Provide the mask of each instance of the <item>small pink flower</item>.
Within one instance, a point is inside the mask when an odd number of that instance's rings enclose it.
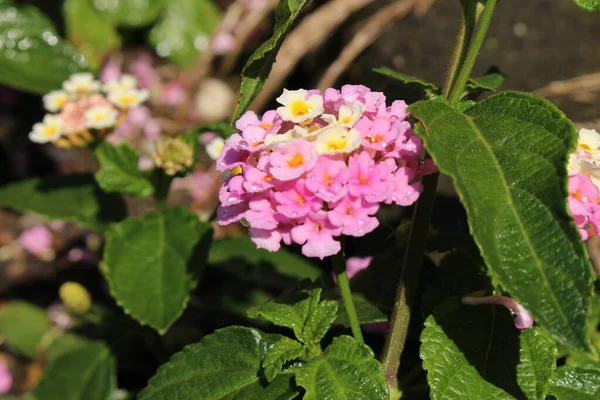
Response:
[[[302,139],[295,139],[279,147],[277,151],[272,152],[269,157],[271,167],[269,171],[275,178],[282,181],[286,181],[296,179],[306,172],[310,171],[315,164],[316,152],[315,148],[313,144]]]
[[[600,191],[594,184],[589,176],[580,173],[569,176],[569,191],[568,206],[581,235],[583,241],[587,240],[590,234],[595,235],[600,234],[600,205],[597,204],[600,199]]]
[[[362,137],[364,147],[381,151],[385,150],[387,146],[394,144],[398,136],[398,132],[396,129],[392,129],[392,124],[388,119],[382,118],[377,118],[372,123],[367,132]]]
[[[383,201],[387,198],[388,190],[388,184],[386,180],[389,174],[388,167],[384,164],[376,164],[367,151],[363,151],[362,153],[351,156],[349,161],[350,177],[348,188],[349,193],[354,196],[364,198],[364,200],[372,203]]]
[[[270,199],[260,197],[256,197],[249,201],[249,209],[245,214],[245,219],[253,228],[267,230],[275,230],[279,224],[279,220],[282,220],[278,216]]]
[[[228,225],[235,222],[238,222],[244,218],[245,214],[248,210],[248,203],[240,203],[229,206],[225,206],[221,205],[217,210],[217,220],[218,224],[223,225]]]
[[[116,82],[120,80],[122,74],[121,69],[121,65],[112,58],[110,58],[108,62],[104,65],[100,74],[100,79],[102,83]]]
[[[143,129],[143,133],[146,138],[150,140],[156,140],[160,139],[162,132],[160,125],[157,120],[153,119],[150,119],[144,124]]]
[[[186,91],[184,87],[178,80],[173,80],[166,83],[163,88],[162,97],[163,102],[167,105],[172,106],[179,106],[185,101],[186,97]]]
[[[277,230],[269,230],[253,228],[249,228],[249,235],[252,241],[256,244],[258,248],[262,248],[272,252],[278,251],[281,246],[282,234]]]
[[[153,66],[153,56],[149,53],[144,53],[135,60],[131,65],[131,70],[137,80],[140,87],[143,88],[148,88],[152,87],[155,83],[159,81],[159,77],[157,72]]]
[[[246,192],[243,186],[244,182],[244,178],[240,175],[236,175],[228,178],[224,183],[219,192],[219,199],[221,203],[226,206],[233,205],[241,203],[246,199],[244,195]]]
[[[249,148],[249,144],[240,134],[233,134],[228,140],[224,146],[216,162],[217,170],[222,172],[236,168],[234,167],[245,165],[250,154]]]
[[[317,161],[313,169],[307,174],[306,181],[306,188],[318,197],[327,202],[335,202],[345,196],[347,192],[346,185],[349,179],[350,173],[344,160],[331,156],[322,156]]]
[[[81,132],[85,129],[85,111],[78,102],[71,102],[66,104],[60,112],[60,116],[63,121],[63,133],[67,135],[76,133]]]
[[[422,183],[418,181],[411,183],[415,177],[415,171],[405,167],[400,167],[392,174],[388,180],[389,188],[389,193],[388,197],[385,201],[386,204],[390,204],[394,203],[401,206],[409,206],[416,202],[422,190]]]
[[[341,250],[341,243],[332,238],[341,234],[342,228],[333,226],[328,220],[325,212],[312,213],[302,224],[291,229],[291,238],[298,244],[302,244],[302,253],[308,257],[317,257],[321,259],[336,254]]]
[[[225,31],[221,31],[214,36],[212,47],[213,45],[213,52],[217,55],[224,55],[230,52],[234,49],[236,44],[236,40],[232,33]]]
[[[19,244],[23,247],[23,249],[37,256],[40,256],[49,251],[52,250],[53,238],[52,232],[46,227],[42,225],[37,225],[22,232],[18,239]]]
[[[465,304],[471,305],[490,304],[495,304],[505,306],[510,312],[516,316],[514,322],[516,328],[522,331],[532,327],[534,322],[532,315],[524,307],[511,297],[503,296],[486,296],[484,297],[464,297],[461,301]]]
[[[0,394],[5,394],[9,392],[12,386],[13,382],[13,377],[10,371],[6,365],[4,363],[0,362]]]
[[[375,230],[379,224],[378,219],[371,216],[376,214],[379,208],[378,204],[363,202],[361,199],[348,196],[339,201],[332,210],[327,213],[328,218],[332,225],[343,228],[342,234],[350,236],[361,237]]]
[[[346,269],[349,279],[351,279],[358,273],[363,270],[367,269],[370,265],[373,257],[349,257],[346,261]]]
[[[243,172],[244,177],[245,181],[243,185],[245,190],[250,193],[258,193],[263,192],[273,187],[272,183],[274,179],[273,176],[262,171],[261,169],[253,167],[247,167]]]
[[[295,185],[291,185],[281,191],[276,192],[272,195],[279,205],[276,208],[278,212],[289,218],[301,218],[307,216],[310,212],[314,212],[320,210],[323,204],[322,200],[314,196],[309,192],[306,191],[303,181],[299,180]]]

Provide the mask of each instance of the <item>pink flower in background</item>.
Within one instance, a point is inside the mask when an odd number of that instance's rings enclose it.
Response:
[[[186,92],[184,87],[178,80],[173,80],[166,83],[163,88],[162,99],[164,103],[170,106],[177,106],[182,104],[185,100],[186,96]]]
[[[375,216],[382,202],[406,206],[414,204],[423,188],[418,178],[436,170],[431,163],[420,162],[422,147],[420,139],[409,129],[405,102],[395,102],[387,108],[383,93],[372,92],[365,86],[344,86],[341,91],[329,88],[323,95],[317,90],[285,91],[278,99],[282,107],[266,112],[261,118],[251,111],[241,116],[235,124],[240,131],[226,141],[217,160],[217,169],[223,172],[241,166],[242,173],[228,179],[222,186],[217,221],[223,225],[244,219],[250,227],[249,234],[257,246],[272,251],[278,250],[282,242],[300,244],[305,256],[323,258],[340,252],[341,244],[335,238],[340,235],[362,236],[376,229],[379,223]]]
[[[100,79],[102,83],[116,82],[120,79],[122,74],[121,69],[121,65],[112,58],[103,66],[103,67],[100,73]]]
[[[501,305],[507,308],[515,317],[514,323],[516,328],[522,331],[532,327],[534,322],[532,315],[524,307],[511,297],[503,296],[486,296],[484,297],[464,297],[462,300],[463,304],[473,305],[490,304],[494,304]]]
[[[49,251],[53,250],[53,234],[45,225],[38,225],[22,232],[18,239],[18,243],[22,246],[24,250],[37,256],[41,256]]]
[[[349,279],[351,279],[358,273],[363,270],[367,269],[370,265],[373,257],[349,257],[346,261],[346,269]]]
[[[213,45],[213,52],[217,55],[222,55],[226,54],[230,52],[235,48],[236,42],[235,38],[231,32],[225,31],[221,31],[214,36],[212,47]]]
[[[0,362],[0,394],[5,394],[9,392],[12,386],[13,382],[13,377],[7,366],[4,363]]]
[[[260,9],[264,8],[267,4],[269,0],[245,0],[243,1],[247,8],[252,9]]]
[[[153,56],[149,53],[145,53],[140,56],[132,63],[130,68],[138,82],[140,88],[150,88],[156,83],[160,81],[159,76],[153,65]]]

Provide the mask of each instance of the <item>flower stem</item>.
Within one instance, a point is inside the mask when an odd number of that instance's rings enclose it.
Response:
[[[159,210],[165,210],[167,200],[173,178],[172,176],[166,174],[162,169],[157,169],[159,170],[155,170],[156,176],[155,192],[155,196],[156,205]]]
[[[345,263],[345,259],[343,251],[341,251],[333,256],[332,261],[337,280],[337,282],[340,292],[342,300],[351,328],[354,338],[361,343],[364,343],[359,321],[356,311],[351,292],[349,280],[346,269]]]

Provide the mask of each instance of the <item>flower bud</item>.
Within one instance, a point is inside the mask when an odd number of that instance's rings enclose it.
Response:
[[[83,314],[89,311],[92,303],[90,294],[85,287],[75,282],[65,282],[59,289],[59,295],[61,300],[65,305],[69,311],[78,314]]]
[[[193,151],[192,147],[181,139],[173,138],[169,138],[160,143],[159,143],[152,157],[156,165],[164,170],[167,175],[174,175],[191,167],[193,163]]]

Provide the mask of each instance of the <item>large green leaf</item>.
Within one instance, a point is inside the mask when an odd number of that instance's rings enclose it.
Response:
[[[92,0],[64,0],[63,9],[67,37],[75,47],[85,55],[93,69],[98,69],[105,55],[112,50],[119,49],[121,45],[121,39],[119,34],[113,24],[94,8]]]
[[[28,357],[32,358],[36,357],[38,350],[38,346],[45,335],[49,332],[53,325],[46,314],[44,310],[29,303],[18,301],[14,301],[6,304],[0,307],[0,335],[4,340],[8,347],[16,352]]]
[[[50,20],[32,6],[14,7],[11,2],[1,2],[0,7],[0,82],[4,84],[37,94],[43,94],[61,87],[63,81],[67,80],[72,73],[86,71],[88,63],[85,57],[62,39],[58,35]]]
[[[421,356],[431,391],[431,398],[448,400],[457,399],[542,399],[555,364],[555,345],[536,327],[533,331],[520,334],[514,325],[510,312],[503,307],[486,305],[472,306],[461,306],[454,300],[443,303],[426,321],[421,337]]]
[[[389,400],[388,387],[384,377],[382,365],[374,358],[372,350],[367,346],[348,336],[339,336],[334,339],[332,343],[323,354],[304,363],[295,369],[297,384],[306,390],[303,400]]]
[[[287,34],[291,28],[293,23],[299,15],[302,10],[312,0],[281,0],[278,5],[275,11],[275,23],[273,35],[256,50],[248,60],[242,72],[241,94],[232,121],[237,120],[241,114],[245,112],[252,102],[259,94],[271,70],[277,54]]]
[[[283,336],[279,341],[272,346],[266,354],[264,359],[263,366],[265,376],[268,381],[272,381],[282,370],[285,364],[286,363],[300,358],[305,352],[305,347],[299,342]]]
[[[209,37],[221,18],[221,13],[213,0],[170,0],[162,17],[150,32],[149,39],[159,56],[167,58],[173,62],[185,67],[193,66],[199,53],[209,45]]]
[[[109,233],[104,253],[104,270],[112,295],[127,313],[143,324],[148,325],[163,333],[182,313],[189,299],[190,292],[197,284],[199,276],[203,269],[212,237],[212,228],[210,224],[201,222],[196,215],[188,210],[178,207],[146,214],[139,219],[130,218],[115,226]]]
[[[91,174],[72,174],[72,175],[43,178],[35,178],[4,186],[0,188],[0,206],[6,206],[20,211],[34,213],[52,219],[61,219],[100,231],[106,230],[110,224],[121,221],[126,215],[126,209],[125,204],[120,196],[115,194],[107,194],[100,189]]]
[[[150,380],[147,388],[142,391],[138,397],[139,400],[164,400],[168,399],[191,400],[288,400],[295,398],[298,393],[291,385],[292,373],[279,374],[271,383],[267,383],[260,371],[262,362],[268,350],[285,337],[278,335],[266,334],[254,329],[233,326],[223,329],[205,337],[200,343],[188,346],[182,351],[174,355],[168,363],[160,367],[156,375]]]
[[[209,264],[223,264],[235,259],[239,259],[249,264],[256,266],[261,271],[267,269],[275,269],[283,275],[300,279],[309,279],[313,280],[317,279],[322,275],[322,271],[316,266],[308,261],[308,259],[297,255],[283,249],[273,253],[263,249],[258,249],[254,243],[246,236],[235,236],[221,239],[214,242],[210,250],[209,259]]]
[[[149,198],[154,192],[154,187],[150,179],[150,173],[146,171],[141,171],[138,166],[139,158],[139,154],[127,144],[123,144],[118,146],[114,146],[107,142],[103,142],[95,150],[96,157],[100,165],[100,169],[95,176],[99,186],[107,192],[118,192],[141,198]]]
[[[409,75],[404,74],[386,67],[378,67],[373,69],[374,72],[383,77],[390,82],[400,86],[404,86],[413,88],[421,92],[428,97],[439,95],[441,91],[438,86],[434,84]]]
[[[168,3],[164,0],[130,0],[108,1],[84,0],[91,3],[95,9],[114,25],[132,27],[136,27],[145,26],[155,21]]]
[[[550,394],[554,396],[559,400],[597,400],[600,396],[600,369],[582,368],[576,368],[563,366],[557,369],[550,383]]]
[[[561,342],[582,350],[589,349],[585,323],[592,291],[592,268],[566,205],[567,191],[566,158],[576,142],[576,128],[558,109],[544,99],[518,92],[505,92],[491,97],[461,113],[442,100],[432,100],[415,103],[409,109],[425,126],[418,129],[428,150],[441,172],[451,176],[467,212],[471,231],[494,278],[531,312],[538,323]]]
[[[579,7],[587,11],[600,11],[600,0],[573,0]]]
[[[109,348],[101,342],[89,342],[77,346],[70,351],[63,351],[49,362],[41,379],[33,393],[36,398],[40,400],[46,399],[77,400],[106,400],[116,389],[116,361]]]

